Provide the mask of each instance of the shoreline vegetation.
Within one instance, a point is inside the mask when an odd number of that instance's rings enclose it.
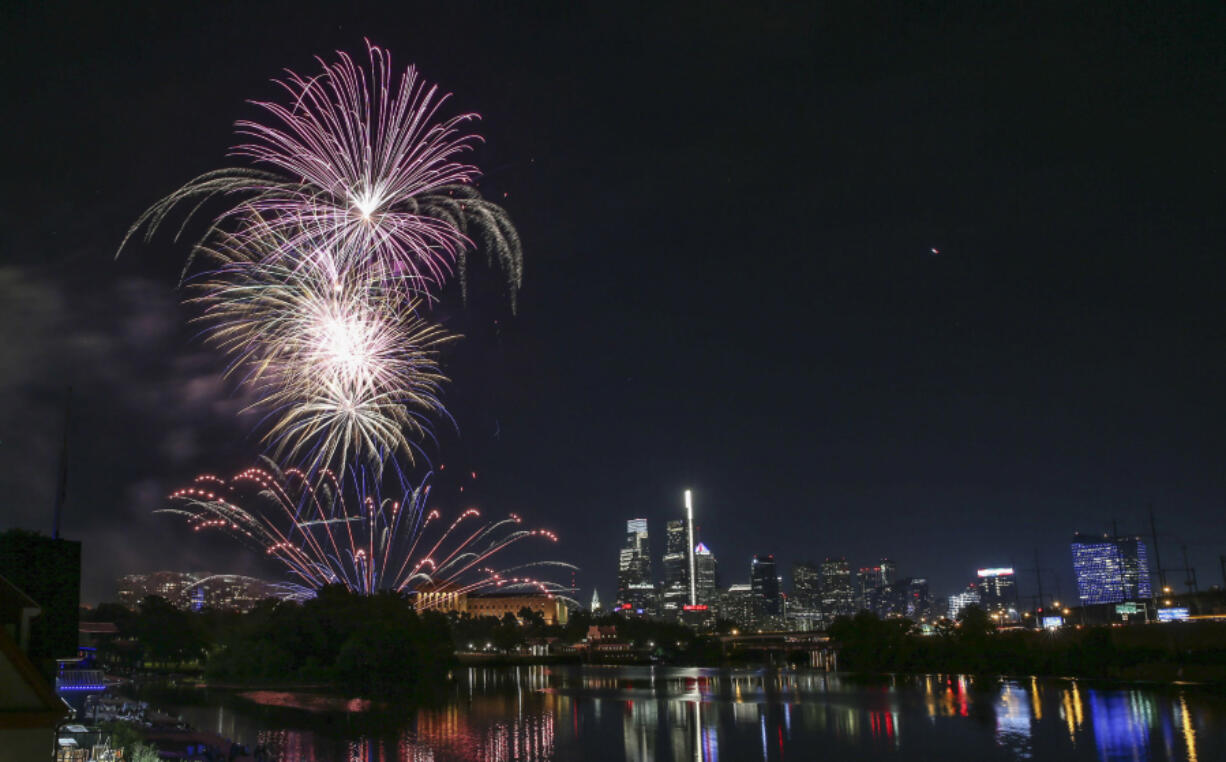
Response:
[[[768,656],[748,646],[720,642],[719,633],[702,635],[678,623],[577,612],[566,625],[548,625],[534,612],[479,618],[415,611],[404,597],[388,594],[360,596],[339,588],[326,588],[305,604],[266,600],[247,613],[213,611],[185,612],[152,595],[134,612],[116,604],[104,604],[91,612],[91,619],[115,622],[120,636],[98,648],[101,666],[120,673],[193,675],[204,687],[226,690],[271,690],[333,692],[377,698],[408,696],[447,684],[457,670],[474,666],[546,664],[587,664],[715,667],[796,666],[809,664],[809,650],[787,651]],[[957,675],[1043,677],[1162,683],[1197,682],[1226,687],[1226,623],[1210,622],[1063,629],[1059,631],[997,630],[986,614],[974,607],[964,610],[956,623],[943,621],[935,635],[920,635],[908,620],[882,619],[867,612],[833,622],[825,648],[834,650],[841,675]],[[592,625],[613,626],[627,650],[609,653],[564,647],[583,641]],[[547,642],[564,648],[541,648]]]
[[[1067,628],[1056,631],[1015,629],[998,631],[986,614],[974,606],[963,610],[957,623],[946,623],[933,637],[915,634],[906,620],[883,620],[865,612],[833,622],[829,635],[839,655],[839,668],[849,672],[921,674],[1015,675],[1139,682],[1199,682],[1226,686],[1226,623],[1206,622]]]

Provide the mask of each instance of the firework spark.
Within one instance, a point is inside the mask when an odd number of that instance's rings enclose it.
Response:
[[[411,488],[399,474],[398,499],[380,497],[379,480],[370,472],[356,467],[345,480],[328,470],[311,477],[296,468],[281,471],[269,463],[267,467],[246,469],[227,481],[207,474],[197,478],[193,486],[176,491],[170,497],[174,505],[159,512],[181,515],[195,531],[221,530],[246,541],[281,563],[296,581],[299,596],[329,584],[339,584],[364,595],[383,590],[411,594],[434,593],[461,594],[493,590],[528,590],[556,596],[569,590],[558,584],[524,576],[531,567],[576,568],[562,562],[540,561],[499,570],[492,567],[497,557],[511,546],[533,538],[554,542],[558,539],[549,531],[523,529],[519,516],[487,520],[473,507],[446,523],[438,510],[427,508],[430,490],[427,483]]]
[[[447,417],[439,392],[446,379],[437,365],[440,346],[458,337],[419,316],[417,301],[404,302],[399,295],[347,271],[324,253],[317,254],[315,267],[294,266],[290,261],[249,261],[249,250],[228,236],[207,251],[216,268],[192,283],[208,340],[231,357],[231,368],[254,393],[254,407],[265,410],[266,438],[276,455],[300,460],[311,467],[337,467],[354,459],[376,465],[399,453],[412,460],[414,442],[430,434],[430,417]]]
[[[272,124],[243,120],[235,126],[246,141],[234,147],[232,155],[252,161],[257,168],[220,169],[199,176],[148,209],[129,230],[124,243],[143,228],[147,241],[175,208],[186,203],[191,209],[179,233],[198,209],[216,196],[239,199],[216,218],[200,242],[223,230],[261,244],[271,236],[279,245],[263,251],[267,258],[300,258],[303,252],[330,251],[344,269],[361,269],[370,279],[392,281],[411,294],[432,299],[453,274],[458,260],[462,268],[474,235],[506,271],[512,299],[522,280],[521,244],[504,210],[481,197],[471,185],[480,174],[475,166],[457,161],[481,139],[463,128],[478,116],[470,113],[441,119],[438,112],[449,96],[426,84],[411,65],[396,81],[389,53],[367,42],[370,69],[358,66],[349,55],[338,51],[338,63],[318,60],[322,73],[307,77],[290,71],[277,83],[286,91],[287,102],[255,101],[272,119]]]

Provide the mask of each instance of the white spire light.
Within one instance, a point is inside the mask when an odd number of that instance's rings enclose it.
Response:
[[[692,497],[692,492],[689,488],[683,492],[686,510],[688,539],[687,546],[687,553],[689,573],[689,602],[691,606],[697,605],[696,594],[695,566]]]

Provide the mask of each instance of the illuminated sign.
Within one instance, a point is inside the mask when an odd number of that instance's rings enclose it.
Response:
[[[1134,615],[1142,613],[1142,609],[1139,603],[1133,602],[1126,602],[1115,605],[1115,610],[1116,614],[1123,615]]]
[[[998,568],[991,568],[979,569],[977,573],[979,577],[1012,576],[1014,573],[1013,567],[1000,567]]]
[[[708,610],[708,606],[704,604],[698,604],[694,605],[684,605],[682,610],[689,611],[704,611]]]
[[[1185,620],[1189,618],[1189,609],[1185,607],[1175,607],[1171,608],[1158,608],[1157,615],[1159,621],[1172,621]]]
[[[1057,629],[1063,626],[1064,620],[1062,616],[1044,616],[1042,619],[1042,624],[1045,629]]]

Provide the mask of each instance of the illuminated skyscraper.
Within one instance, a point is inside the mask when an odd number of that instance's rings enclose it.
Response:
[[[716,558],[707,546],[701,542],[694,548],[694,555],[697,604],[713,607],[717,605],[719,594],[718,571]]]
[[[720,616],[734,622],[741,627],[749,627],[756,626],[761,619],[761,598],[754,594],[751,584],[733,584],[720,597]]]
[[[999,612],[1006,617],[1006,621],[1011,621],[1017,617],[1018,609],[1018,597],[1013,569],[1008,567],[978,569],[977,574],[981,605],[988,613]]]
[[[977,586],[972,582],[964,592],[949,597],[948,602],[948,606],[947,617],[952,620],[957,619],[958,614],[966,607],[981,605],[980,593]]]
[[[877,566],[861,568],[857,574],[856,605],[858,609],[871,611],[883,617],[893,614],[901,615],[901,607],[904,596],[900,589],[894,589],[898,580],[897,565],[889,559],[882,559]]]
[[[1146,545],[1139,537],[1118,537],[1075,534],[1071,547],[1080,598],[1083,604],[1099,604],[1148,599],[1152,596]]]
[[[818,629],[829,623],[829,618],[823,616],[820,583],[820,567],[814,563],[797,562],[792,565],[792,596],[787,599],[787,624],[790,629],[807,630]]]
[[[932,615],[932,603],[929,592],[929,586],[926,578],[909,578],[902,581],[895,586],[903,592],[905,602],[903,609],[903,615],[915,621],[925,620]]]
[[[824,615],[828,618],[844,615],[849,616],[855,613],[854,602],[854,595],[849,564],[845,558],[827,558],[821,565],[821,604]]]
[[[626,538],[619,555],[617,607],[622,608],[628,604],[634,610],[651,608],[651,600],[654,596],[654,586],[651,581],[651,567],[647,519],[639,518],[627,521]]]
[[[792,566],[793,589],[792,603],[798,612],[820,612],[822,605],[820,583],[820,570],[817,564],[812,563],[796,562]]]
[[[663,606],[664,612],[681,612],[684,606],[695,603],[697,597],[695,573],[693,510],[691,490],[685,490],[684,495],[684,503],[686,518],[679,520],[671,520],[666,525],[666,550],[663,560],[665,578],[664,583]]]
[[[663,557],[664,577],[664,610],[670,612],[679,612],[688,601],[689,577],[689,554],[687,550],[688,526],[684,519],[668,521],[666,525],[666,551]]]

